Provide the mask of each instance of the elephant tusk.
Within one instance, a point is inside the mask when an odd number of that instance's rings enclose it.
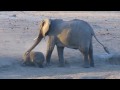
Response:
[[[38,37],[35,37],[37,38],[34,38],[35,41]]]

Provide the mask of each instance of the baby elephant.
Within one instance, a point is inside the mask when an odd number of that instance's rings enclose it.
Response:
[[[34,51],[30,52],[31,53],[27,56],[25,53],[23,56],[23,60],[24,60],[23,64],[30,66],[34,66],[42,68],[43,66],[43,64],[45,60],[44,56],[42,52],[32,52]]]

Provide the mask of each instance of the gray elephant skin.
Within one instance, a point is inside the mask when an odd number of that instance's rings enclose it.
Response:
[[[45,19],[40,22],[39,34],[37,38],[36,39],[35,43],[31,46],[29,50],[26,51],[26,55],[30,55],[29,54],[38,44],[45,36],[49,36],[49,39],[47,45],[46,61],[46,65],[50,65],[50,63],[51,55],[56,44],[58,53],[60,67],[61,66],[64,66],[65,62],[64,61],[64,49],[65,47],[75,49],[77,49],[83,54],[84,58],[83,67],[87,68],[92,67],[94,67],[93,53],[92,36],[94,36],[97,41],[101,44],[106,52],[109,53],[108,49],[101,43],[100,43],[96,37],[94,32],[91,26],[85,21],[77,19],[74,19],[69,21],[65,21],[61,19]]]

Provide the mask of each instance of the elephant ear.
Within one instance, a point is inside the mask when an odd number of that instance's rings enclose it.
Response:
[[[50,19],[44,19],[42,22],[42,28],[41,31],[44,38],[46,34],[49,30],[50,24],[51,24]]]

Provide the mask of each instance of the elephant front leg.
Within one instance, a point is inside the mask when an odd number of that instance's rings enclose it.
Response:
[[[53,48],[49,48],[47,51],[46,56],[46,65],[49,66],[50,66],[50,63],[51,55],[53,51],[54,47],[51,47]]]
[[[49,37],[49,38],[48,42],[47,47],[46,60],[46,65],[49,66],[50,66],[50,63],[51,55],[53,51],[55,44],[55,42],[54,37]]]
[[[64,58],[63,53],[64,47],[61,47],[57,46],[58,55],[60,64],[59,66],[62,67],[64,67],[65,61],[64,63]]]

